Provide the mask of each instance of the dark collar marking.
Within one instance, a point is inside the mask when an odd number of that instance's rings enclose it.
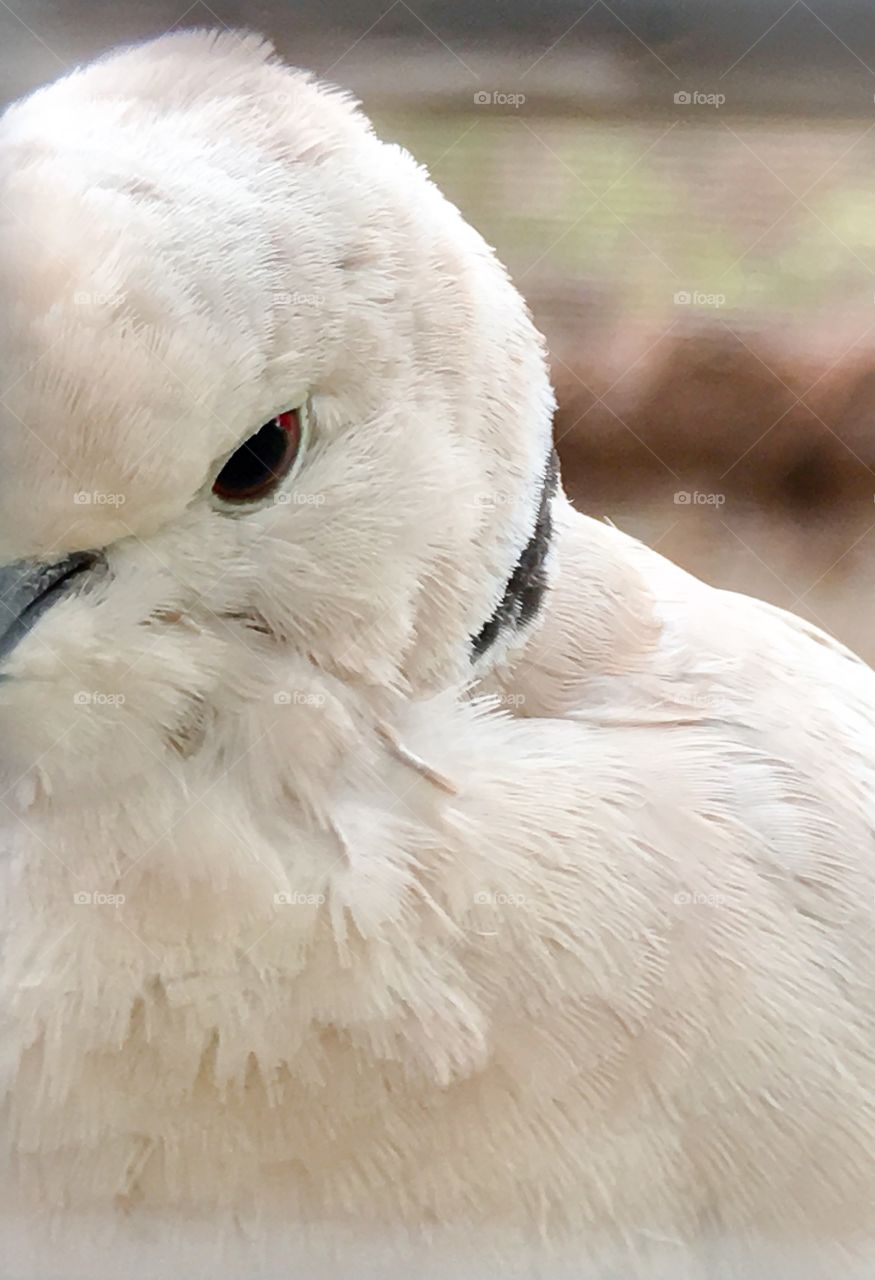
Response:
[[[532,535],[522,552],[505,589],[504,594],[494,613],[472,640],[472,655],[475,660],[486,652],[507,626],[524,627],[538,615],[547,586],[546,561],[553,530],[552,513],[552,500],[558,483],[559,463],[556,450],[552,448],[545,470],[538,513]]]

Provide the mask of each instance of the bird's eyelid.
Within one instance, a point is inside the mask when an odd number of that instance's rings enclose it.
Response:
[[[297,402],[286,402],[272,414],[268,413],[262,421],[252,426],[231,445],[213,458],[210,469],[213,474],[217,474],[232,455],[266,423],[287,413],[297,413],[300,430],[300,443],[299,457],[303,454],[308,443],[311,425],[311,412],[309,395]]]

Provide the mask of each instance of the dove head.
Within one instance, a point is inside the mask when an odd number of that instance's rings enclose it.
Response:
[[[381,143],[347,98],[280,64],[258,37],[188,32],[115,54],[11,106],[0,121],[0,781],[4,794],[50,802],[135,780],[145,771],[244,744],[277,719],[314,708],[348,721],[356,704],[420,698],[466,684],[501,654],[537,613],[548,528],[551,396],[541,345],[523,304],[489,249],[402,149]],[[309,757],[320,721],[289,721],[286,749]]]

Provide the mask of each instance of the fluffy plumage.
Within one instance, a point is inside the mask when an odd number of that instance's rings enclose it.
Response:
[[[540,343],[520,299],[489,250],[402,150],[381,144],[345,98],[278,64],[258,38],[185,34],[113,56],[11,107],[0,124],[0,562],[10,564],[99,548],[104,562],[42,615],[0,666],[4,935],[0,980],[0,1214],[13,1276],[268,1274],[345,1275],[573,1275],[748,1276],[778,1253],[796,1276],[870,1273],[875,1165],[875,861],[875,675],[839,645],[786,613],[705,586],[622,534],[553,501],[552,587],[535,618],[511,610],[493,645],[477,646],[534,531],[548,456],[552,402]],[[313,437],[296,477],[265,502],[229,512],[209,492],[221,461],[273,414],[302,404]]]

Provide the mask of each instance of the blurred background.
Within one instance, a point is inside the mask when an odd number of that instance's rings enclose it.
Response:
[[[10,100],[113,45],[187,27],[249,27],[269,34],[286,58],[356,92],[383,136],[409,147],[505,260],[548,339],[559,402],[556,431],[567,487],[581,508],[614,522],[715,584],[759,595],[801,613],[875,661],[875,6],[868,0],[328,0],[257,3],[186,0],[0,0],[0,101]]]

